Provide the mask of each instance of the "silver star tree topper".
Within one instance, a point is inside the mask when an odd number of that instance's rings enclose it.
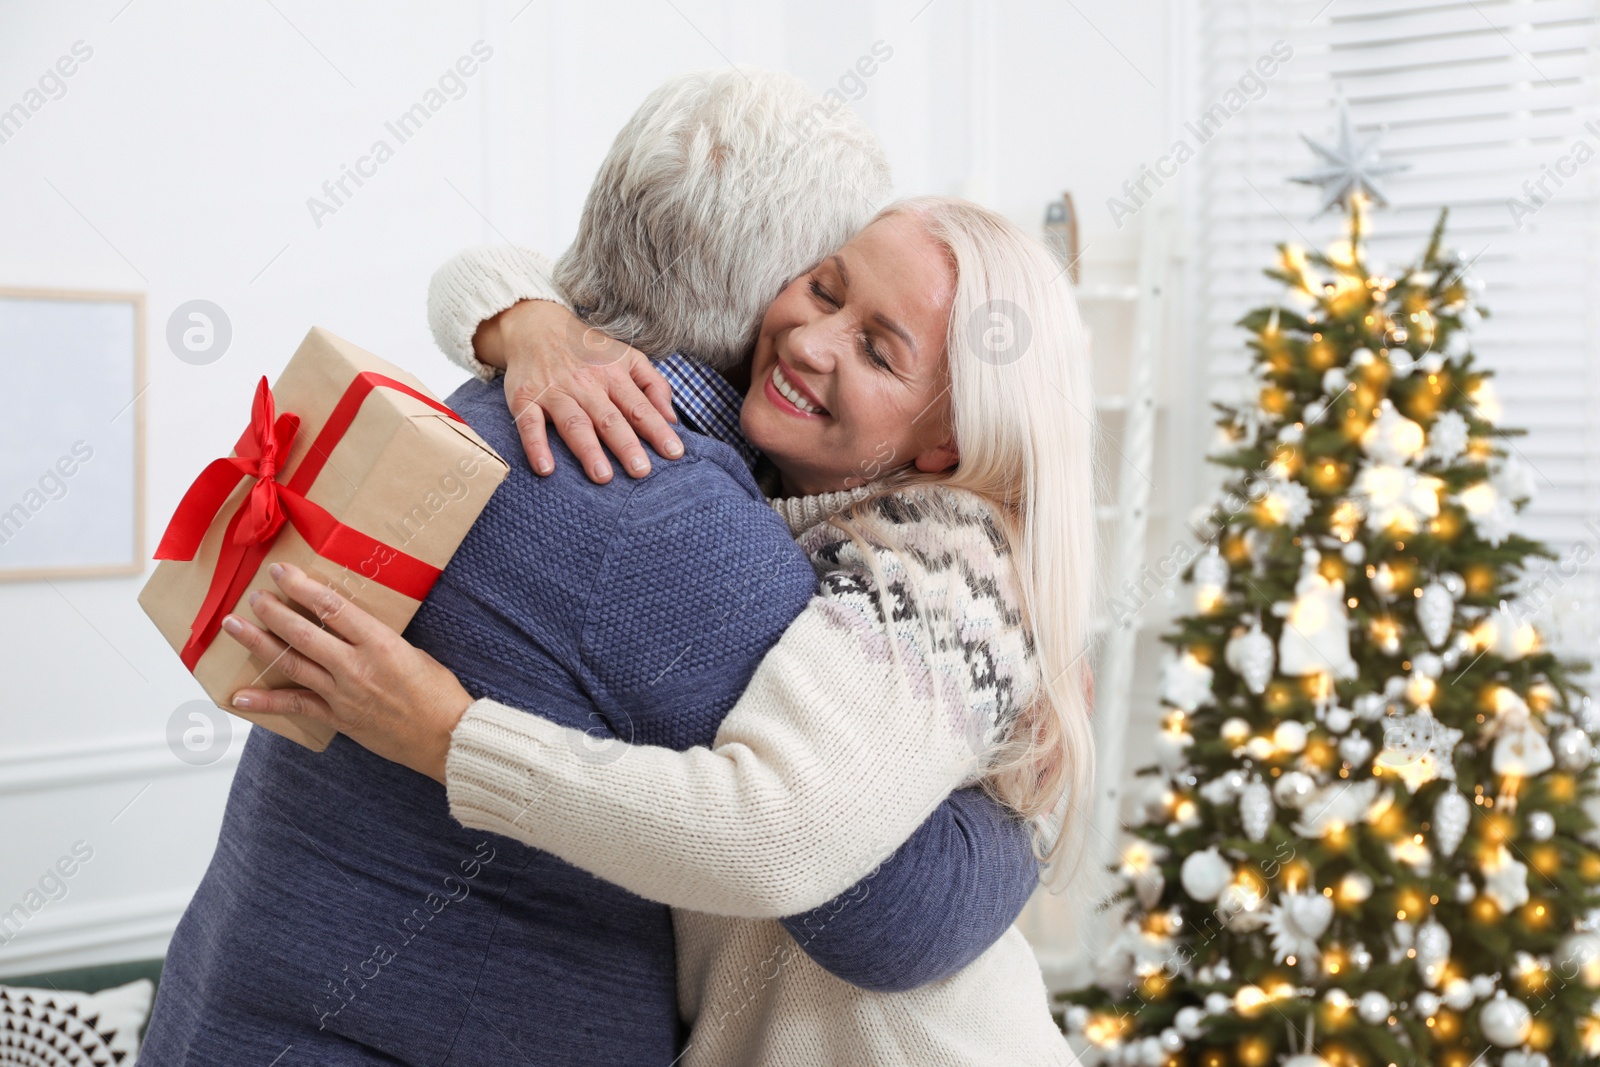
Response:
[[[1376,144],[1382,134],[1373,132],[1358,142],[1353,129],[1346,100],[1341,96],[1338,101],[1339,115],[1339,138],[1336,146],[1329,147],[1302,134],[1302,138],[1323,163],[1317,170],[1290,178],[1294,182],[1322,186],[1326,198],[1316,214],[1321,214],[1337,206],[1348,209],[1353,196],[1360,194],[1377,206],[1387,206],[1387,201],[1377,183],[1379,179],[1406,169],[1408,164],[1379,162]]]

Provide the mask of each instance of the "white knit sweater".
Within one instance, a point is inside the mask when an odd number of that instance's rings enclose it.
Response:
[[[480,323],[525,299],[546,299],[571,307],[551,280],[551,266],[547,258],[535,251],[511,246],[485,246],[466,250],[450,260],[436,272],[430,282],[428,301],[428,322],[435,341],[450,360],[483,380],[491,380],[501,372],[478,361],[473,349],[473,339]]]
[[[1036,664],[1018,606],[1010,560],[986,505],[964,494],[926,488],[871,500],[862,509],[899,551],[867,551],[822,518],[865,494],[861,492],[775,502],[822,575],[822,590],[766,657],[709,749],[673,750],[640,746],[597,760],[587,735],[489,700],[474,702],[455,731],[446,770],[452,813],[465,825],[519,839],[675,910],[681,1014],[693,1027],[683,1067],[840,1064],[975,1065],[1073,1063],[1050,1014],[1037,962],[1015,927],[959,974],[910,992],[886,994],[857,989],[814,964],[776,919],[818,907],[853,886],[904,841],[943,798],[981,773],[982,759],[1036,689]],[[441,273],[504,270],[465,253]],[[470,307],[453,331],[471,342]],[[500,283],[492,302],[530,285]]]

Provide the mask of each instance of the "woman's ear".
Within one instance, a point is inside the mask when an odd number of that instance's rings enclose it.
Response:
[[[953,468],[959,463],[959,454],[954,441],[950,440],[921,453],[914,459],[913,466],[918,470],[925,473],[940,473]]]

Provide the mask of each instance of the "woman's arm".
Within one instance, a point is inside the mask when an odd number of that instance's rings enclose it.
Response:
[[[679,751],[604,741],[487,699],[472,703],[453,732],[445,773],[453,815],[467,827],[494,831],[547,851],[648,899],[710,913],[762,918],[793,915],[817,907],[858,882],[903,843],[941,801],[973,774],[977,758],[959,708],[935,709],[927,691],[915,694],[886,654],[829,619],[829,601],[818,598],[766,657],[718,733],[715,747]]]
[[[479,352],[477,344],[481,326],[520,302],[532,300],[552,302],[570,311],[570,306],[551,280],[550,261],[537,251],[508,245],[470,248],[454,256],[436,271],[429,283],[427,310],[429,325],[437,345],[450,360],[483,380],[491,380],[507,367],[505,354],[500,348]]]
[[[551,278],[550,262],[536,251],[508,246],[490,246],[463,251],[440,268],[430,281],[428,303],[429,324],[439,348],[454,362],[486,381],[504,371],[506,396],[531,466],[542,476],[554,470],[544,424],[551,421],[594,482],[605,483],[613,476],[602,440],[633,478],[649,474],[650,458],[638,441],[641,436],[663,457],[678,458],[684,450],[668,423],[674,420],[670,388],[643,353],[578,320]]]
[[[869,572],[829,584],[834,594],[814,599],[763,661],[711,747],[678,751],[597,739],[489,700],[471,704],[450,673],[324,587],[295,572],[279,585],[329,625],[322,629],[267,596],[254,605],[257,615],[296,651],[243,629],[242,642],[320,696],[249,692],[266,710],[312,714],[377,752],[447,781],[453,811],[464,824],[516,837],[651,899],[711,913],[776,918],[814,908],[856,884],[906,840],[946,795],[973,775],[983,743],[960,677],[928,666],[915,634],[923,623],[879,610],[881,598]],[[961,602],[968,585],[953,570],[943,594],[919,589],[944,608],[928,627],[963,626],[992,613]],[[988,545],[980,530],[949,530],[952,552]],[[994,633],[957,635],[966,643],[992,641],[997,649],[1021,637],[994,623]]]

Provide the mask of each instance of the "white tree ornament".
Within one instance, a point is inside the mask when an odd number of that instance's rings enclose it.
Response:
[[[1501,1048],[1512,1048],[1521,1044],[1526,1040],[1533,1024],[1530,1010],[1520,1001],[1508,997],[1502,989],[1480,1009],[1479,1026],[1485,1038]]]
[[[1195,562],[1192,573],[1193,583],[1194,610],[1199,614],[1208,614],[1218,609],[1224,601],[1230,574],[1229,567],[1214,545]]]
[[[1193,736],[1185,730],[1168,728],[1156,731],[1153,743],[1156,758],[1161,767],[1169,774],[1174,774],[1187,765],[1187,750],[1194,740]]]
[[[1256,618],[1249,629],[1230,638],[1225,647],[1224,656],[1225,662],[1242,677],[1251,693],[1258,695],[1263,693],[1272,676],[1276,659],[1273,641],[1261,630],[1260,621]]]
[[[1353,768],[1359,769],[1366,766],[1373,753],[1374,745],[1364,734],[1353,733],[1339,740],[1338,750],[1340,757]]]
[[[1451,936],[1445,927],[1431,916],[1417,931],[1414,942],[1415,961],[1425,984],[1431,989],[1438,986],[1443,976],[1443,968],[1448,961],[1452,943]]]
[[[1335,830],[1355,825],[1365,818],[1378,796],[1378,781],[1369,778],[1356,782],[1339,780],[1320,787],[1302,804],[1300,818],[1292,828],[1297,835],[1310,838],[1323,838]]]
[[[1469,438],[1469,427],[1465,418],[1458,411],[1448,410],[1439,415],[1427,432],[1428,443],[1423,455],[1424,459],[1447,463],[1451,462],[1465,451]]]
[[[1399,465],[1414,462],[1425,448],[1425,435],[1421,426],[1398,411],[1390,399],[1386,398],[1380,402],[1378,415],[1362,434],[1360,441],[1364,453],[1370,458],[1386,464]]]
[[[1203,902],[1214,901],[1232,880],[1234,873],[1231,865],[1220,854],[1216,848],[1212,847],[1186,856],[1180,869],[1180,882],[1186,893],[1193,899]]]
[[[1443,583],[1435,581],[1425,587],[1417,601],[1415,609],[1419,627],[1431,646],[1438,649],[1448,640],[1454,616],[1455,601]]]
[[[1252,888],[1235,882],[1228,885],[1218,897],[1217,914],[1221,916],[1226,926],[1233,930],[1243,933],[1258,929],[1267,922],[1267,913],[1263,898]]]
[[[1484,880],[1484,894],[1494,901],[1502,912],[1508,913],[1528,902],[1529,896],[1527,885],[1527,866],[1512,856],[1514,855],[1502,844],[1483,866]]]
[[[1222,558],[1218,550],[1214,546],[1194,562],[1193,580],[1196,585],[1211,585],[1223,587],[1228,583],[1230,572],[1227,562]]]
[[[1249,839],[1255,842],[1263,841],[1266,837],[1275,813],[1275,807],[1269,787],[1258,781],[1247,786],[1241,795],[1239,807],[1241,822]]]
[[[1333,900],[1320,893],[1307,893],[1296,890],[1282,895],[1278,903],[1268,915],[1266,927],[1272,935],[1275,962],[1283,963],[1290,955],[1311,965],[1321,958],[1321,950],[1319,940],[1326,931],[1333,917]]]
[[[1308,488],[1299,482],[1280,477],[1272,477],[1257,483],[1263,507],[1273,522],[1293,528],[1301,527],[1310,515],[1313,505]]]
[[[1490,482],[1502,498],[1513,503],[1520,501],[1531,501],[1535,494],[1536,484],[1531,469],[1514,456],[1506,456],[1491,464],[1490,469]]]
[[[1392,717],[1385,731],[1385,744],[1376,761],[1386,773],[1393,772],[1403,780],[1412,794],[1422,785],[1439,778],[1455,782],[1456,776],[1453,760],[1454,749],[1463,736],[1462,731],[1445,725],[1430,714],[1419,713]]]
[[[1511,503],[1499,492],[1491,481],[1481,481],[1461,489],[1456,495],[1456,499],[1473,523],[1476,530],[1489,543],[1498,546],[1509,536],[1516,514]]]
[[[1509,687],[1501,686],[1494,691],[1496,717],[1485,732],[1496,739],[1491,761],[1492,770],[1498,775],[1513,774],[1523,778],[1541,774],[1554,766],[1554,756],[1545,738],[1542,726],[1536,721],[1524,699]]]
[[[1552,746],[1557,764],[1564,770],[1576,772],[1585,770],[1592,760],[1592,743],[1587,733],[1578,727],[1569,727],[1556,735]]]
[[[1295,588],[1296,599],[1284,612],[1286,620],[1279,644],[1279,670],[1288,677],[1328,673],[1337,678],[1348,679],[1358,677],[1359,668],[1351,656],[1349,644],[1349,626],[1343,580],[1329,580],[1317,570],[1321,555],[1313,549],[1307,549],[1303,556],[1302,569]]]
[[[1165,857],[1166,849],[1136,839],[1124,850],[1118,874],[1132,883],[1141,905],[1147,909],[1154,908],[1159,901],[1165,882],[1160,863]]]
[[[1443,858],[1452,856],[1463,839],[1471,819],[1471,805],[1459,791],[1452,788],[1441,794],[1435,803],[1433,811],[1433,839],[1439,853]]]
[[[1296,809],[1301,808],[1314,793],[1316,787],[1312,777],[1300,771],[1291,771],[1280,776],[1273,787],[1273,791],[1276,801],[1286,807]]]
[[[1439,511],[1438,493],[1443,484],[1436,476],[1420,474],[1407,467],[1385,464],[1373,464],[1364,468],[1357,477],[1352,492],[1362,503],[1366,514],[1366,524],[1373,532],[1382,532],[1393,526],[1405,532],[1417,531],[1423,521],[1437,518]]]
[[[1542,1052],[1514,1049],[1507,1052],[1501,1061],[1501,1067],[1552,1067],[1549,1058]]]
[[[1212,702],[1212,682],[1214,673],[1211,667],[1203,663],[1190,652],[1185,651],[1180,654],[1170,657],[1164,665],[1162,675],[1162,700],[1189,713]]]
[[[1502,659],[1511,660],[1520,659],[1537,646],[1537,632],[1531,624],[1522,619],[1503,601],[1480,625],[1476,634],[1480,643]]]
[[[1379,991],[1372,990],[1362,994],[1357,1003],[1357,1010],[1361,1020],[1373,1026],[1381,1023],[1388,1018],[1392,1010],[1392,1004],[1388,997]]]

